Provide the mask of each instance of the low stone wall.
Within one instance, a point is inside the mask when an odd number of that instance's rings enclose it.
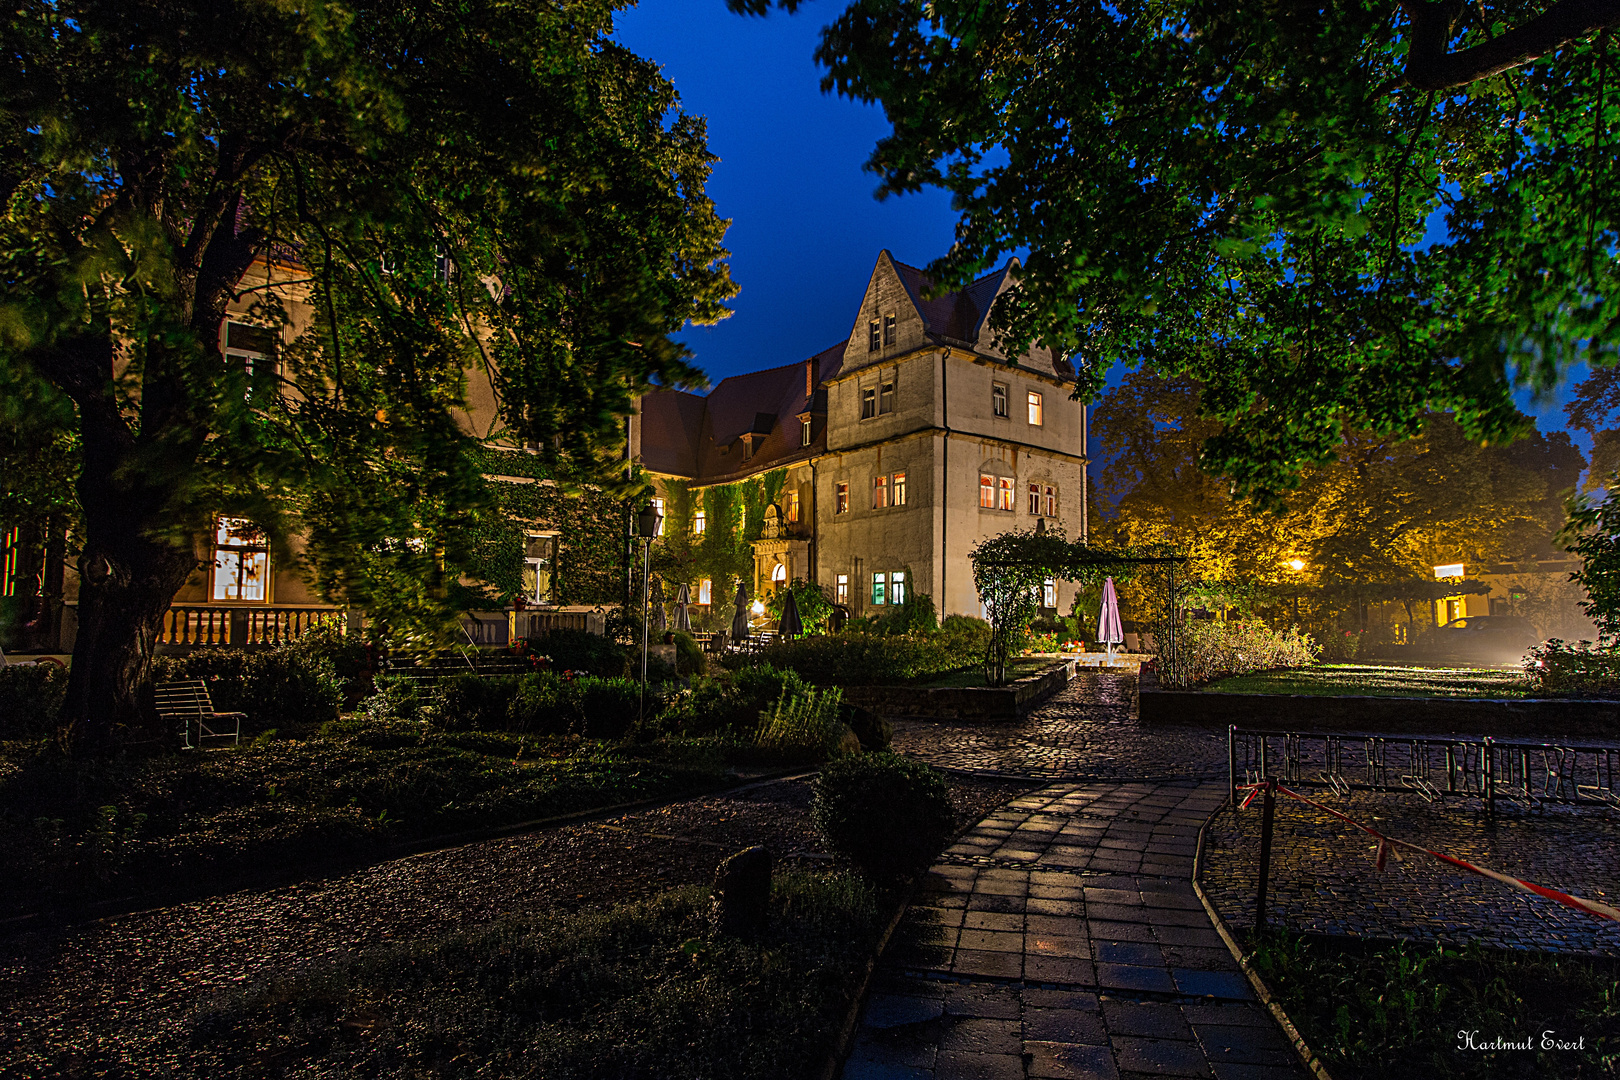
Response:
[[[1366,731],[1393,734],[1523,736],[1559,738],[1620,738],[1620,701],[1549,699],[1493,699],[1233,694],[1216,692],[1143,689],[1139,696],[1140,720],[1145,723],[1192,723],[1257,729]]]
[[[1031,676],[1016,681],[1006,687],[950,687],[928,688],[904,686],[850,687],[844,689],[843,700],[885,716],[1000,722],[1014,721],[1059,690],[1075,675],[1075,661],[1064,661]]]

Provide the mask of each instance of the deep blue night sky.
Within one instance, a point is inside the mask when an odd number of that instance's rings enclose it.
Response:
[[[886,246],[903,262],[922,266],[946,250],[953,238],[955,217],[943,192],[931,191],[879,202],[872,198],[877,179],[861,169],[875,142],[888,131],[880,109],[822,93],[813,56],[822,26],[842,11],[842,0],[811,0],[793,17],[776,12],[763,19],[729,13],[723,0],[648,0],[619,15],[617,38],[631,50],[658,63],[680,92],[685,112],[707,118],[710,149],[720,158],[707,189],[722,216],[733,220],[725,240],[740,293],[732,304],[735,314],[714,328],[692,328],[682,337],[713,382],[730,375],[798,361],[847,337],[876,255]],[[1564,387],[1554,401],[1539,406],[1520,393],[1520,407],[1536,415],[1542,430],[1562,430]]]

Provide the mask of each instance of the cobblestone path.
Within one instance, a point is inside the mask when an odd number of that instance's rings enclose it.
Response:
[[[944,768],[981,773],[1016,775],[1042,779],[1134,780],[1139,779],[1225,779],[1227,775],[1227,743],[1225,730],[1191,726],[1142,728],[1134,718],[1135,676],[1093,672],[1082,674],[1040,708],[1018,723],[997,724],[915,721],[896,721],[895,748]]]
[[[974,828],[933,867],[881,963],[844,1078],[1073,1080],[1168,1075],[1235,1080],[1281,1080],[1305,1075],[1274,1022],[1259,1007],[1192,890],[1191,875],[1198,828],[1226,796],[1225,734],[1194,726],[1144,729],[1134,720],[1134,676],[1089,672],[1017,725],[897,722],[895,748],[949,769],[1060,781],[1009,803]]]
[[[882,959],[844,1079],[1106,1080],[1164,1074],[1220,1080],[1280,1080],[1305,1076],[1279,1030],[1256,1002],[1191,889],[1191,869],[1199,826],[1225,797],[1224,782],[1068,782],[1017,798],[983,820],[935,864]],[[1000,747],[997,772],[1017,763]],[[930,758],[951,757],[957,750],[937,745]]]
[[[1381,938],[1620,956],[1620,927],[1413,853],[1377,871],[1373,839],[1319,810],[1285,799],[1278,800],[1268,905],[1269,921],[1295,931]],[[1430,804],[1415,796],[1360,793],[1339,797],[1312,792],[1311,796],[1381,831],[1541,885],[1612,904],[1620,897],[1620,822],[1612,812],[1551,806],[1537,811],[1501,804],[1490,827],[1477,800]],[[1260,816],[1257,803],[1246,811],[1216,813],[1207,832],[1202,884],[1225,919],[1233,926],[1252,926],[1257,882]]]

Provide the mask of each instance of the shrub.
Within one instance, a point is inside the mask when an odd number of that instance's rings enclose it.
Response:
[[[788,592],[793,594],[798,612],[806,634],[814,635],[824,633],[835,612],[835,608],[820,586],[796,578],[787,588],[777,588],[765,599],[766,609],[772,619],[780,620]]]
[[[706,657],[701,646],[691,634],[684,631],[674,631],[677,661],[677,674],[700,675],[705,672],[707,663]]]
[[[943,774],[921,762],[886,752],[855,755],[837,759],[825,766],[816,781],[812,821],[830,850],[854,864],[871,879],[891,877],[926,868],[951,836],[955,819]]]
[[[780,642],[757,653],[757,661],[796,671],[807,681],[822,685],[876,685],[900,683],[926,678],[976,662],[979,656],[955,651],[952,638],[943,634],[911,634],[889,635],[848,631],[838,634]],[[737,662],[748,663],[751,658],[743,658]]]
[[[158,657],[152,667],[152,682],[200,678],[207,681],[211,700],[218,711],[242,711],[254,727],[285,729],[313,728],[337,718],[343,703],[344,686],[327,646],[329,638],[324,635],[313,640],[298,639],[260,651],[212,648],[199,649],[184,656]]]
[[[8,739],[27,738],[50,734],[54,729],[66,689],[67,677],[64,670],[52,664],[13,665],[0,667],[0,738]]]
[[[540,672],[522,676],[480,676],[469,674],[442,679],[429,692],[429,706],[424,713],[438,731],[522,732],[549,735],[577,735],[594,739],[617,739],[624,736],[636,722],[640,697],[639,683],[625,678],[600,679],[589,676],[565,678],[554,672]]]
[[[1588,641],[1568,642],[1554,638],[1532,648],[1526,656],[1525,669],[1533,695],[1552,696],[1576,696],[1610,698],[1620,697],[1620,646]]]
[[[1177,655],[1174,671],[1162,665],[1159,672],[1163,686],[1190,687],[1221,678],[1258,671],[1308,666],[1316,661],[1317,648],[1309,636],[1295,629],[1275,631],[1259,623],[1226,623],[1210,621],[1189,621],[1177,627]],[[1162,644],[1167,638],[1161,628],[1155,627],[1155,640]]]
[[[762,716],[756,745],[763,749],[797,760],[825,760],[843,750],[858,749],[858,741],[841,718],[841,689],[834,687],[819,691],[809,688],[784,692],[772,708]],[[846,739],[857,744],[854,748],[846,746]]]
[[[604,678],[616,678],[625,674],[628,653],[625,648],[610,637],[597,635],[582,630],[554,629],[543,638],[531,641],[531,648],[550,658],[552,669],[559,671],[570,670]],[[635,640],[640,641],[639,622],[636,627]]]
[[[436,728],[449,731],[504,731],[510,729],[515,700],[518,696],[520,681],[531,677],[509,676],[484,676],[468,673],[438,679],[431,692],[431,706],[427,715]]]
[[[894,728],[892,722],[871,710],[845,703],[841,707],[842,720],[855,734],[863,749],[870,751],[879,751],[888,749],[892,741]]]

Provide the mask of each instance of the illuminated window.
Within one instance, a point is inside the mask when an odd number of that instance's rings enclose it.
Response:
[[[890,601],[894,604],[901,604],[905,603],[906,587],[906,576],[904,572],[895,572],[891,574],[890,587]]]
[[[1005,384],[995,383],[992,390],[993,415],[997,417],[1005,417],[1009,416],[1008,388]]]
[[[1030,391],[1027,396],[1028,410],[1028,423],[1033,426],[1039,426],[1043,425],[1042,408],[1042,397],[1041,393]]]
[[[21,527],[13,527],[0,534],[0,597],[12,597],[18,595],[18,581],[21,539]]]
[[[523,590],[525,599],[532,603],[545,604],[552,602],[556,548],[557,538],[553,536],[530,534],[525,537],[525,557],[523,575]]]
[[[801,422],[801,446],[806,447],[810,446],[812,439],[812,420],[809,418],[804,418]]]
[[[872,578],[872,604],[877,605],[886,604],[887,582],[887,575],[883,573],[875,573]]]
[[[895,472],[891,479],[891,500],[893,506],[902,506],[907,504],[906,472]]]
[[[1041,507],[1040,490],[1040,486],[1036,484],[1029,484],[1028,491],[1027,512],[1032,515],[1039,516]]]
[[[693,523],[693,531],[694,535],[703,535],[706,531],[707,524],[706,511],[702,509],[699,509],[694,512]]]
[[[708,605],[712,603],[712,580],[708,578],[704,578],[699,581],[697,604]]]
[[[1045,488],[1045,516],[1052,518],[1057,517],[1055,488],[1048,484]]]
[[[835,514],[843,514],[848,512],[849,506],[849,484],[845,482],[840,482],[835,485]]]
[[[998,478],[999,498],[999,509],[1006,511],[1011,511],[1015,509],[1015,490],[1013,478],[1007,477]]]
[[[896,316],[892,314],[885,316],[883,320],[883,341],[884,345],[894,345],[896,338]]]
[[[980,507],[992,509],[995,507],[995,478],[988,474],[980,474]]]
[[[873,478],[872,485],[872,509],[880,509],[887,507],[888,501],[887,477],[881,475]]]
[[[221,518],[217,520],[214,547],[214,576],[212,594],[214,600],[237,601],[263,601],[267,599],[268,570],[268,550],[263,531],[247,520],[236,518]]]
[[[277,353],[278,337],[275,330],[228,320],[225,325],[225,358],[246,376],[250,387],[255,383],[275,376],[277,369]]]
[[[880,324],[878,319],[871,319],[868,327],[869,333],[868,343],[869,351],[877,351],[881,347],[880,328]]]
[[[881,383],[878,411],[881,415],[894,412],[895,386],[893,380]]]
[[[800,519],[800,496],[797,490],[788,493],[786,519],[790,523],[798,523]]]
[[[650,501],[659,518],[659,522],[654,533],[654,537],[663,535],[665,526],[665,500],[660,497],[653,497]]]
[[[1042,590],[1042,607],[1052,609],[1057,608],[1057,593],[1055,579],[1051,578],[1046,578],[1043,583]]]
[[[787,580],[787,568],[785,563],[776,563],[773,568],[771,574],[771,581],[775,584],[785,584]]]
[[[836,602],[842,605],[847,605],[849,597],[849,578],[847,574],[840,574],[836,576],[836,583],[835,590]]]
[[[876,415],[876,391],[873,387],[861,390],[861,420],[870,419]]]

